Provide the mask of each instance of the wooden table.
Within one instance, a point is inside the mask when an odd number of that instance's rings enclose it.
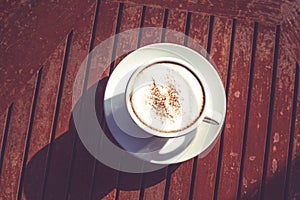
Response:
[[[297,2],[278,1],[270,2],[245,1],[229,2],[190,0],[184,2],[161,0],[155,2],[148,0],[89,1],[85,2],[77,1],[49,2],[45,0],[38,2],[11,2],[1,3],[0,28],[1,60],[0,69],[1,90],[0,137],[0,200],[13,199],[72,199],[176,199],[300,199],[300,98],[299,91],[300,31],[300,8]],[[126,173],[109,168],[96,160],[87,151],[78,137],[72,117],[72,89],[76,74],[83,60],[93,48],[109,37],[127,30],[141,27],[151,27],[166,28],[166,31],[156,32],[161,40],[152,39],[150,43],[167,42],[181,44],[193,48],[185,37],[173,37],[167,30],[173,30],[184,33],[194,39],[206,49],[217,66],[227,94],[227,114],[223,131],[212,151],[204,158],[196,157],[180,164],[175,164],[154,172],[141,174]],[[145,37],[152,37],[142,33],[130,35],[130,41],[118,37],[118,42],[109,44],[106,52],[109,59],[122,52],[126,47],[136,48],[147,45]],[[105,85],[111,73],[121,59],[117,58],[106,70],[99,79],[102,85],[97,89],[99,98],[103,97]],[[82,81],[82,94],[92,88],[95,81],[88,78],[92,72],[88,69]],[[101,121],[103,128],[108,130],[102,115]],[[100,114],[103,110],[102,105],[98,103]]]

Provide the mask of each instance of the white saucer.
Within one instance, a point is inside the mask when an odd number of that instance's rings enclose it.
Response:
[[[148,45],[133,52],[124,58],[113,72],[108,82],[105,93],[104,100],[104,111],[108,126],[113,136],[120,145],[126,150],[130,152],[135,156],[150,163],[161,164],[171,164],[185,161],[197,155],[205,156],[213,146],[217,138],[220,134],[220,131],[224,122],[226,110],[226,100],[224,88],[220,78],[214,67],[202,56],[196,52],[188,48],[179,45],[167,43],[156,43],[158,44]],[[178,58],[182,59],[194,66],[196,71],[206,77],[209,88],[212,94],[208,94],[209,98],[208,105],[211,109],[217,111],[223,116],[220,125],[211,125],[205,122],[200,124],[193,132],[183,136],[175,138],[161,138],[153,136],[145,132],[136,125],[132,120],[126,108],[125,101],[125,91],[128,80],[135,69],[146,61],[152,59],[164,56]]]

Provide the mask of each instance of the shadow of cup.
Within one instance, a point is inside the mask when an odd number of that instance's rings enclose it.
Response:
[[[122,172],[107,166],[95,159],[87,150],[79,138],[74,122],[74,118],[72,116],[69,121],[69,130],[56,139],[50,144],[41,149],[34,155],[25,168],[24,181],[24,191],[26,199],[30,200],[47,199],[64,199],[67,197],[73,199],[100,199],[116,190],[138,190],[152,186],[164,180],[165,180],[167,171],[165,167],[153,172],[143,173],[130,173]],[[114,145],[119,146],[108,129],[106,122],[103,118],[103,99],[107,78],[103,78],[98,84],[92,86],[87,92],[87,94],[94,89],[96,89],[96,99],[98,102],[94,105],[97,112],[97,118],[106,136]],[[178,165],[174,165],[169,171],[174,172]],[[78,108],[79,104],[76,104],[73,110]],[[146,177],[142,184],[141,177]]]

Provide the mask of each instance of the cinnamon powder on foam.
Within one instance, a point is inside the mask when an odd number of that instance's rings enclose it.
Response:
[[[180,101],[178,96],[179,94],[174,85],[170,82],[168,82],[166,88],[164,88],[161,86],[156,84],[154,79],[150,87],[150,97],[149,97],[151,101],[149,103],[152,107],[157,116],[160,116],[160,119],[166,118],[171,121],[174,122],[174,118],[175,118],[180,115],[181,115],[181,106]]]

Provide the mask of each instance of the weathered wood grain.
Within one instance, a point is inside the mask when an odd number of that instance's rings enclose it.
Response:
[[[188,33],[188,36],[194,41],[189,40],[187,41],[187,45],[190,49],[191,48],[201,54],[202,54],[203,48],[206,52],[207,48],[208,39],[209,25],[209,21],[210,17],[208,15],[193,13],[192,12],[189,26],[190,26]],[[197,44],[196,46],[194,42],[198,43]],[[198,45],[198,44],[201,46],[200,48]]]
[[[183,45],[184,43],[184,35],[186,26],[187,12],[183,11],[169,10],[168,15],[166,28],[165,39],[164,41],[167,42],[179,44]],[[177,31],[180,34],[176,34]]]
[[[263,171],[265,148],[268,130],[268,123],[269,111],[270,107],[270,103],[272,96],[271,88],[272,86],[272,72],[276,70],[274,64],[273,66],[275,46],[275,30],[274,26],[270,26],[258,25],[257,36],[253,67],[253,74],[252,76],[253,80],[249,86],[250,88],[249,95],[251,95],[249,109],[247,127],[245,135],[246,139],[244,159],[243,168],[241,187],[241,198],[249,198],[258,199],[260,198],[262,175]]]
[[[140,28],[143,7],[141,6],[131,5],[125,4],[122,13],[121,20],[119,28],[119,33],[129,30],[133,29]],[[116,42],[116,55],[120,55],[120,57],[116,58],[114,61],[114,68],[116,68],[118,63],[129,53],[128,51],[132,49],[137,49],[138,44],[139,32],[140,31],[133,31],[129,34],[119,35]]]
[[[170,199],[189,199],[190,186],[192,177],[193,159],[188,160],[182,163],[171,165],[168,168],[167,190],[165,192],[165,197],[168,197]],[[187,13],[188,12],[182,11],[170,10],[168,14],[168,19],[166,28],[167,28],[165,36],[165,42],[175,43],[177,44],[184,45],[185,38],[184,35],[186,33]],[[179,34],[175,33],[178,32]]]
[[[290,139],[292,118],[295,75],[296,73],[296,67],[294,59],[287,54],[290,53],[286,51],[286,46],[287,44],[284,38],[281,37],[278,45],[277,72],[274,76],[275,78],[275,85],[274,96],[272,97],[273,105],[272,112],[271,127],[269,141],[267,141],[269,149],[267,149],[267,159],[265,175],[264,192],[263,197],[266,199],[277,198],[284,199],[284,193],[286,177],[286,173],[288,162],[289,145]],[[277,33],[279,38],[279,33]]]
[[[158,171],[143,174],[142,181],[141,196],[146,200],[150,200],[155,199],[159,200],[164,198],[165,186],[166,183],[167,169],[165,168]],[[163,26],[165,10],[161,8],[158,8],[146,7],[144,21],[144,27],[149,27],[162,28]],[[149,34],[147,34],[143,32],[141,38],[141,46],[144,46],[149,44],[156,43],[161,41],[162,33],[161,29],[160,31],[154,31],[146,32]],[[157,180],[162,180],[158,182],[157,181]]]
[[[113,178],[117,176],[113,170],[106,169],[105,165],[98,164],[98,162],[87,150],[78,137],[76,137],[76,143],[73,152],[73,161],[71,164],[72,169],[71,174],[71,179],[69,181],[68,199],[91,199],[102,198],[110,193],[113,195],[115,194],[114,188],[116,184],[116,179]],[[116,25],[119,6],[119,3],[104,3],[102,2],[96,6],[95,17],[92,34],[90,39],[89,48],[91,50],[98,47],[97,46],[110,36],[114,34]],[[102,80],[106,80],[109,74],[107,69],[103,74],[99,74],[99,76],[94,75],[94,70],[93,65],[102,69],[109,68],[109,66],[99,66],[100,62],[98,63],[103,56],[110,60],[112,53],[113,45],[111,42],[110,47],[108,43],[106,47],[105,55],[94,55],[90,53],[88,59],[86,73],[83,85],[83,92],[85,96],[92,88],[99,87],[100,89],[100,95],[101,99],[98,99],[98,93],[96,95],[97,99],[95,99],[97,107],[100,106],[97,112],[99,111],[100,119],[99,123],[101,122],[103,110],[103,87],[105,87],[106,82]],[[98,184],[98,179],[102,180],[106,180],[100,188]],[[96,170],[98,170],[101,166],[101,173],[96,176]],[[103,172],[106,171],[108,178],[103,178]],[[100,81],[99,86],[96,82]],[[110,19],[106,21],[101,19]],[[111,182],[107,180],[111,178]],[[98,51],[97,51],[97,53],[103,53]],[[94,187],[96,183],[97,188]],[[84,110],[80,111],[84,113]]]
[[[294,97],[293,106],[292,125],[291,134],[293,134],[292,141],[290,148],[292,150],[288,152],[292,155],[290,155],[290,173],[286,175],[289,177],[289,182],[286,182],[287,187],[286,195],[285,197],[289,199],[296,199],[300,197],[300,189],[299,187],[300,181],[298,177],[300,176],[300,89],[299,85],[300,79],[299,74],[300,68],[299,70],[299,65],[297,62],[297,65],[295,77]]]
[[[9,128],[10,116],[12,108],[12,104],[8,109],[5,110],[5,109],[1,111],[0,122],[0,171],[1,173],[1,169],[3,157],[6,142],[8,129]]]
[[[285,0],[268,2],[270,1],[245,1],[247,0],[229,2],[214,0],[210,1],[190,0],[184,2],[173,0],[172,1],[166,0],[156,1],[146,0],[148,1],[140,0],[115,0],[113,1],[124,2],[141,5],[154,6],[171,9],[176,9],[193,12],[199,13],[203,13],[216,16],[242,20],[249,20],[253,22],[258,22],[262,24],[270,24],[274,26],[278,25],[278,24],[282,25],[284,34],[283,35],[287,40],[287,49],[299,63],[300,53],[299,49],[300,43],[299,37],[300,27],[300,10],[299,12],[300,5],[298,1],[289,1]]]
[[[173,0],[162,0],[158,1],[144,0],[114,0],[120,2],[124,2],[142,5],[153,6],[157,6],[170,9],[178,9],[187,11],[204,13],[217,16],[224,16],[232,18],[249,19],[254,21],[265,22],[275,24],[280,23],[283,17],[280,14],[282,1],[271,2],[261,1],[247,1],[245,0],[228,2],[215,0],[207,1],[193,0],[189,0],[185,2]],[[297,3],[291,4],[293,5]]]
[[[47,151],[48,156],[47,161],[43,196],[45,199],[49,199],[56,198],[54,199],[66,198],[68,195],[70,179],[72,168],[73,150],[77,135],[71,119],[72,107],[72,100],[73,86],[77,72],[81,64],[89,52],[89,47],[91,38],[96,5],[94,5],[93,9],[86,13],[78,23],[77,29],[74,30],[68,38],[69,42],[66,49],[63,72],[61,78],[60,89],[60,93],[58,93],[56,103],[56,112],[54,118],[54,123],[52,128],[51,139]],[[78,88],[77,93],[83,92],[83,77],[82,79],[82,88]],[[84,77],[85,73],[81,74]]]
[[[227,106],[226,123],[224,128],[223,139],[222,160],[221,164],[217,195],[218,199],[222,199],[224,197],[231,199],[237,198],[237,194],[239,182],[240,162],[241,164],[242,148],[244,130],[248,93],[248,86],[250,74],[251,56],[253,33],[253,23],[246,21],[241,21],[237,20],[236,22],[232,60],[232,63],[229,82],[227,83],[229,88],[227,99],[228,101]]]
[[[164,9],[160,8],[152,7],[146,7],[143,27],[148,27],[161,28],[163,27],[164,15]],[[153,29],[153,31],[146,31],[148,32],[143,31],[141,37],[140,42],[141,40],[140,45],[141,47],[144,46],[154,43],[159,43],[161,40],[162,35],[162,31],[161,30]]]
[[[293,57],[299,64],[300,62],[300,48],[299,50],[300,44],[300,36],[299,38],[300,30],[300,6],[299,2],[295,1],[290,1],[284,0],[282,4],[281,5],[281,13],[283,20],[282,18],[281,26],[282,38],[285,38],[286,44],[286,49],[289,53],[291,57]]]
[[[50,141],[55,109],[59,86],[63,63],[64,56],[66,45],[66,41],[63,42],[49,58],[43,67],[39,91],[36,102],[36,106],[35,110],[31,136],[29,143],[28,153],[27,160],[25,160],[27,166],[24,170],[25,175],[24,178],[24,183],[25,187],[22,192],[22,199],[26,199],[25,196],[28,198],[38,199],[42,197],[43,185],[45,170],[46,168],[47,154],[40,155],[38,160],[36,166],[39,166],[34,168],[29,164],[36,154],[39,154],[39,151],[49,144]],[[32,190],[27,186],[31,184]]]
[[[209,1],[190,0],[184,3],[179,1],[103,0],[104,1],[72,2],[66,1],[58,3],[42,1],[38,3],[9,1],[0,5],[0,33],[1,55],[0,78],[3,82],[0,94],[0,150],[0,199],[168,199],[296,199],[300,197],[299,182],[300,171],[299,124],[299,65],[294,64],[299,60],[299,6],[296,1],[260,2],[256,1],[220,2],[215,0]],[[115,42],[108,45],[104,56],[106,61],[113,60],[115,55],[124,54],[116,59],[113,66],[101,66],[106,69],[102,75],[96,78],[93,67],[83,74],[79,80],[82,87],[76,92],[80,95],[93,87],[97,87],[97,98],[103,98],[106,83],[111,72],[127,53],[126,49],[132,49],[161,41],[187,45],[201,53],[201,49],[194,46],[182,34],[173,34],[171,30],[186,33],[210,51],[211,57],[216,64],[228,95],[228,103],[226,121],[223,134],[211,152],[204,158],[197,158],[153,172],[144,174],[131,174],[117,171],[106,166],[94,159],[87,151],[79,139],[71,116],[73,85],[77,71],[90,50],[114,34],[140,26],[145,27],[165,27],[169,29],[164,32],[157,31],[150,34],[136,32],[128,37],[118,37]],[[96,105],[102,127],[109,133],[100,103]],[[275,26],[280,24],[280,41],[275,33]],[[7,106],[14,102],[8,112]],[[95,57],[91,62],[98,62]]]
[[[29,124],[32,113],[32,100],[35,92],[37,77],[37,73],[27,84],[27,88],[19,91],[24,97],[15,102],[12,110],[10,122],[7,134],[7,138],[3,155],[3,159],[1,168],[0,185],[0,199],[17,199],[19,190],[19,186],[21,177],[22,169],[22,163],[24,155],[28,133]]]
[[[116,199],[116,190],[118,175],[117,171],[106,166],[102,164],[98,161],[94,159],[94,171],[91,178],[92,178],[91,198],[89,198],[93,200],[100,199]],[[119,3],[101,2],[96,26],[95,35],[94,46],[95,48],[108,38],[116,34],[116,29],[118,21],[118,15],[121,14]],[[97,99],[99,99],[97,108],[96,108],[100,115],[101,115],[99,120],[103,125],[105,120],[103,117],[103,104],[104,94],[106,83],[109,76],[110,69],[110,65],[106,66],[102,66],[96,65],[97,67],[106,68],[105,72],[99,77],[97,76],[93,76],[96,69],[90,68],[90,76],[88,82],[88,88],[93,87],[100,79],[99,85],[97,91]],[[111,42],[106,43],[106,51],[101,51],[100,57],[96,56],[92,58],[91,62],[93,63],[103,59],[103,63],[107,62],[110,63],[112,59],[113,49],[113,41],[109,41]],[[108,130],[108,128],[103,126],[104,130]],[[110,19],[108,20],[102,20],[104,19]],[[80,183],[77,185],[80,186]]]
[[[0,8],[0,33],[1,37],[0,44],[0,80],[2,80],[0,87],[0,105],[1,109],[5,109],[14,101],[21,97],[18,91],[25,88],[27,83],[36,73],[41,66],[46,62],[48,58],[63,41],[68,33],[77,26],[79,21],[86,17],[86,13],[92,11],[95,5],[95,1],[90,0],[85,2],[79,1],[61,1],[59,2],[43,0],[38,2],[26,1],[20,2],[16,1],[2,2]]]
[[[210,55],[211,60],[215,63],[225,88],[227,83],[227,74],[229,62],[230,52],[231,39],[232,27],[232,20],[224,18],[215,17],[212,28],[211,44]],[[210,153],[206,157],[202,158],[198,158],[195,179],[194,195],[194,199],[213,199],[214,193],[218,161],[220,143],[220,139],[219,139]],[[208,31],[202,35],[206,38],[208,38]],[[206,41],[202,46],[207,48],[208,41]],[[204,25],[208,27],[208,17]],[[204,29],[208,30],[207,28]]]
[[[140,194],[140,190],[142,179],[142,174],[133,174],[122,172],[119,173],[117,187],[118,197],[116,198],[123,199],[139,199]],[[122,15],[121,23],[119,28],[120,33],[128,30],[136,28],[140,28],[142,16],[142,12],[143,8],[142,6],[138,6],[125,4],[123,8]],[[117,65],[128,52],[128,50],[133,49],[137,49],[138,47],[139,31],[135,31],[135,32],[129,35],[128,34],[119,36],[116,45],[116,55],[124,55],[115,59],[114,66],[117,67]]]

